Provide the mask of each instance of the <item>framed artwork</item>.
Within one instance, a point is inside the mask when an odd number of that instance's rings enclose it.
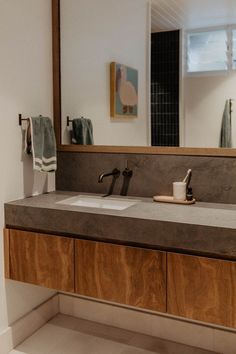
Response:
[[[114,62],[110,63],[110,102],[111,118],[121,118],[125,117],[130,118],[134,118],[138,116],[138,71],[125,65]]]

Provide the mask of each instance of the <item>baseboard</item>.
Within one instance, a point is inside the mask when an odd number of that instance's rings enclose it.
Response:
[[[55,316],[59,313],[100,323],[160,338],[211,351],[216,353],[235,354],[236,342],[236,331],[224,328],[186,321],[168,316],[144,311],[97,301],[91,299],[64,294],[57,294],[14,323],[0,334],[0,354],[7,354],[18,345],[30,336]]]
[[[0,333],[0,353],[3,354],[8,354],[13,348],[12,338],[11,329],[9,326],[7,329]]]
[[[235,354],[236,342],[236,332],[222,327],[210,326],[200,323],[187,321],[174,317],[149,312],[141,311],[127,307],[117,306],[113,304],[95,301],[91,299],[63,294],[59,294],[59,312],[63,314],[96,322],[136,332],[187,345],[219,353],[230,354]]]
[[[59,298],[57,293],[56,295],[41,304],[35,308],[30,312],[15,322],[3,332],[0,335],[0,354],[7,354],[23,341],[30,336],[45,324],[51,319],[58,314],[59,310]]]

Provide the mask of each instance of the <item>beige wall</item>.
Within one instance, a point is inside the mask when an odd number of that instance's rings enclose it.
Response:
[[[32,172],[32,161],[22,153],[22,131],[18,124],[18,113],[22,113],[24,116],[41,114],[52,116],[52,94],[51,25],[51,0],[0,0],[0,159],[1,163],[0,186],[0,231],[4,226],[4,220],[3,203],[12,200],[44,191],[54,189],[54,175],[41,174]],[[52,294],[49,290],[11,281],[4,282],[3,268],[2,231],[0,234],[0,333],[7,325],[23,315]]]
[[[149,66],[149,0],[101,0],[97,1],[91,0],[61,0],[62,12],[61,22],[62,54],[62,94],[63,142],[66,143],[70,141],[68,132],[66,128],[66,115],[76,118],[82,115],[89,118],[93,121],[95,145],[147,145],[149,124],[148,120]],[[110,99],[109,64],[112,60],[138,69],[139,75],[139,111],[138,118],[113,120],[110,117]]]
[[[185,146],[190,147],[219,147],[219,141],[222,117],[226,99],[233,98],[235,101],[233,102],[232,127],[233,147],[236,147],[236,112],[235,108],[236,103],[236,72],[231,72],[230,74],[206,76],[199,76],[185,77],[184,82],[184,90],[185,94],[184,100],[185,114]]]
[[[17,121],[17,117],[20,112],[25,116],[29,115],[42,114],[52,116],[52,78],[51,55],[51,13],[49,0],[0,0],[0,156],[1,165],[0,184],[0,229],[4,228],[3,202],[54,189],[54,177],[32,172],[32,160],[22,154],[22,133]],[[11,281],[5,281],[3,274],[3,260],[2,233],[0,233],[0,332],[4,330],[8,325],[29,311],[38,304],[51,296],[53,292],[49,290]],[[218,98],[211,101],[203,95],[202,100],[208,108],[210,102],[218,104],[219,97],[224,101],[224,86],[222,81],[222,85],[213,83],[214,87],[222,88],[221,94]],[[203,81],[198,83],[203,85]],[[231,85],[235,85],[232,80]]]

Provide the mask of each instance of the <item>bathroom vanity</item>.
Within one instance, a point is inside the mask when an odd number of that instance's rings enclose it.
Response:
[[[236,300],[234,295],[236,291],[236,222],[234,217],[236,206],[232,205],[201,203],[191,206],[174,205],[155,203],[149,198],[136,198],[140,201],[124,210],[85,207],[63,204],[63,201],[79,194],[72,192],[54,192],[5,204],[5,261],[6,277],[12,279],[116,303],[219,325],[236,328]],[[136,201],[135,197],[129,200]]]

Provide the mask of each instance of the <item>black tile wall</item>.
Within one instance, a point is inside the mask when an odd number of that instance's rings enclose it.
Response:
[[[171,31],[167,32],[152,33],[151,44],[151,137],[153,146],[179,146],[179,46],[180,44],[179,39],[180,35],[179,31]]]

